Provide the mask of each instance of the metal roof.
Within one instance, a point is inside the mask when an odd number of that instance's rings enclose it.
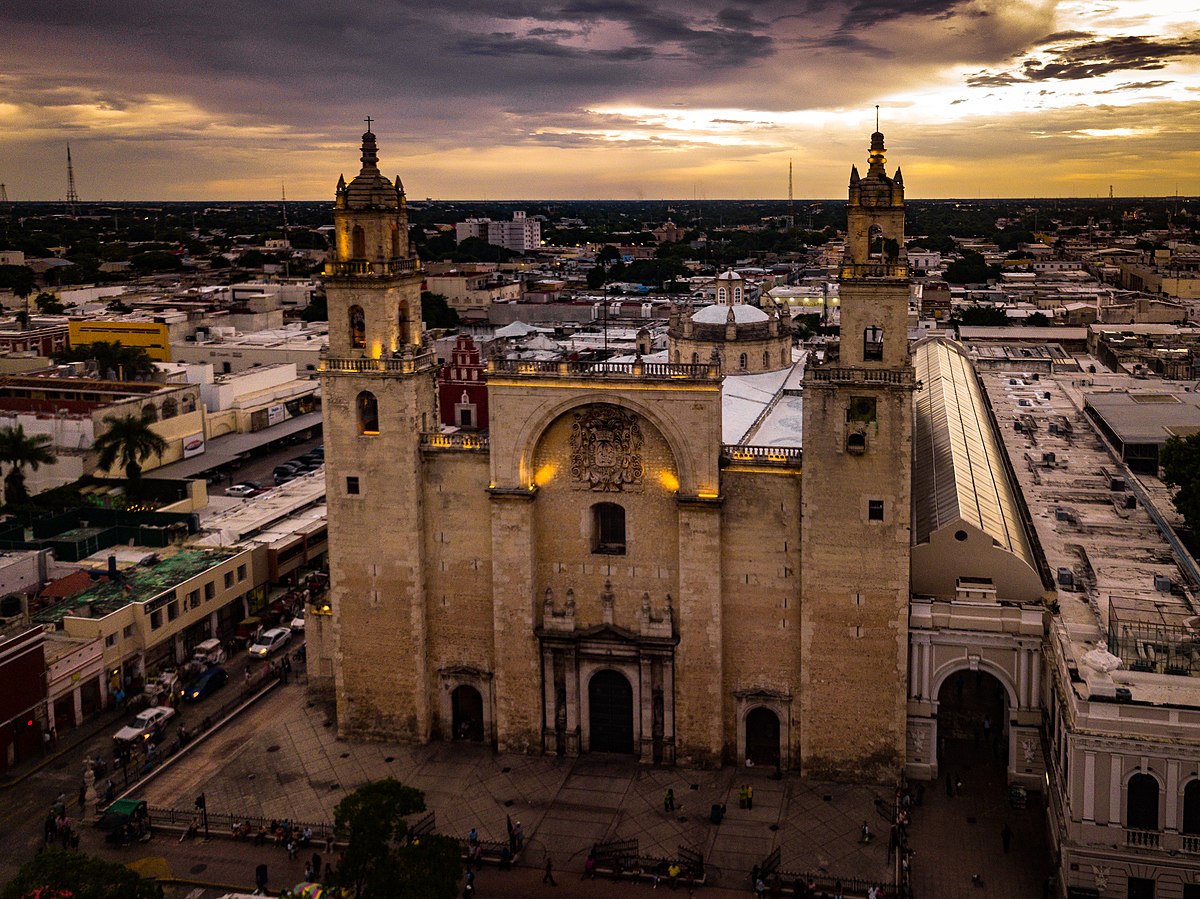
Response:
[[[1035,557],[1021,522],[1014,486],[1010,483],[1001,448],[970,360],[960,346],[939,338],[933,338],[914,344],[914,368],[922,389],[916,394],[913,447],[914,543],[927,543],[935,530],[961,520],[989,534],[998,546],[1014,553],[1036,570]]]

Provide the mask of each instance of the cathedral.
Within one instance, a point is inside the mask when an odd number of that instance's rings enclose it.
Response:
[[[436,357],[421,323],[421,263],[410,247],[404,187],[380,173],[375,134],[363,134],[360,172],[337,186],[334,213],[336,245],[325,279],[330,321],[329,350],[321,365],[326,445],[332,618],[310,624],[314,677],[334,690],[339,733],[351,739],[479,740],[507,752],[556,754],[621,753],[646,763],[711,766],[752,762],[819,777],[890,781],[902,772],[935,775],[936,707],[928,687],[974,661],[1021,678],[1014,659],[1041,638],[986,624],[989,650],[973,637],[910,636],[910,600],[916,580],[945,602],[977,598],[959,581],[913,573],[914,542],[938,540],[947,527],[966,536],[923,557],[931,570],[959,551],[975,580],[1016,585],[1006,601],[1041,602],[1038,575],[1006,581],[995,570],[1032,565],[997,545],[976,506],[935,506],[914,533],[914,470],[914,425],[934,443],[945,435],[944,406],[970,408],[972,383],[942,378],[958,357],[938,344],[909,346],[904,180],[887,172],[883,134],[871,134],[866,172],[851,171],[845,256],[840,268],[841,343],[818,363],[793,351],[786,317],[745,304],[742,281],[732,272],[717,277],[713,305],[671,321],[667,354],[621,362],[492,361],[487,374],[487,431],[443,433],[439,424]],[[936,456],[941,485],[971,468],[970,449],[952,442]],[[1036,732],[1038,699],[1014,686],[1013,726]],[[922,415],[914,357],[939,382]]]

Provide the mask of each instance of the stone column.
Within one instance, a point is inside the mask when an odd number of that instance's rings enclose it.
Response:
[[[538,623],[535,607],[533,528],[534,491],[517,489],[492,489],[493,596],[497,746],[499,751],[527,752],[540,750],[543,721],[538,648],[534,630]]]
[[[639,659],[637,700],[639,703],[638,718],[640,722],[640,754],[639,761],[644,764],[650,764],[654,762],[653,743],[653,682],[650,656],[643,654]]]
[[[676,651],[675,670],[677,689],[675,700],[676,759],[684,765],[719,766],[722,760],[724,737],[722,714],[724,704],[721,581],[718,575],[722,549],[720,504],[718,500],[686,499],[679,500],[679,600],[678,605],[679,641]]]

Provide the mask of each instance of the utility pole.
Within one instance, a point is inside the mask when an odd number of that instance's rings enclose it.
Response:
[[[76,217],[79,200],[75,183],[70,147],[68,142],[67,147],[68,187],[66,201],[68,213],[72,218]]]
[[[786,226],[789,231],[794,229],[795,225],[793,187],[793,164],[791,159],[789,159],[788,182],[788,207],[786,219]]]
[[[290,258],[291,252],[287,214],[286,201],[286,187],[285,183],[281,182],[281,198],[284,244],[287,255],[285,262],[285,279],[290,278]]]

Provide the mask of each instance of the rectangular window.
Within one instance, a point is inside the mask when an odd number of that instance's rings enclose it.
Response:
[[[116,634],[110,634],[105,636],[105,643],[106,647],[111,647],[115,646],[116,642]]]
[[[1136,877],[1129,877],[1127,892],[1128,899],[1154,899],[1156,882],[1152,879]]]
[[[884,520],[884,502],[881,500],[868,500],[868,516],[869,520],[878,521]]]
[[[624,554],[626,550],[625,510],[621,506],[611,503],[598,503],[593,508],[593,517],[594,540],[593,553]]]
[[[360,482],[358,476],[348,476],[346,479],[346,491],[348,495],[360,495]]]
[[[179,614],[179,605],[177,601],[172,601],[167,606],[168,621],[173,621],[177,619]]]
[[[161,608],[150,613],[150,621],[151,629],[159,629],[162,625],[162,613]]]
[[[239,582],[244,581],[247,575],[245,564],[238,566],[237,571],[237,578]]]
[[[232,571],[229,571],[224,573],[224,586],[226,590],[232,587],[234,583],[234,575]]]
[[[129,639],[133,637],[134,633],[134,625],[126,625],[123,629],[122,635],[123,639]]]
[[[209,582],[204,585],[204,597],[206,601],[214,598],[216,593],[215,582]]]

